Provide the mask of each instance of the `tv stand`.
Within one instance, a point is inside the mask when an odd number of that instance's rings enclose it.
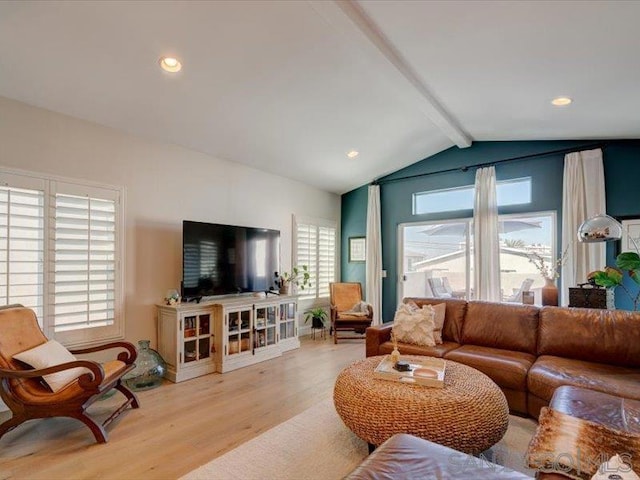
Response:
[[[252,296],[231,296],[209,300],[204,298],[200,303],[185,303],[173,305],[158,305],[158,351],[167,363],[166,377],[174,383],[214,372],[223,373],[280,356],[286,351],[300,347],[298,336],[297,297],[285,295],[272,296],[271,292],[265,299]]]

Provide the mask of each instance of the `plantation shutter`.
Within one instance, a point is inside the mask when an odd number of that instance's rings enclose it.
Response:
[[[336,278],[336,229],[331,227],[318,226],[318,270],[317,293],[318,298],[329,297],[329,283],[334,282]]]
[[[22,178],[12,175],[4,174],[0,176],[3,184],[0,188],[0,303],[5,304],[19,303],[34,310],[41,325],[43,324],[44,306],[44,241],[45,223],[44,205],[45,197],[43,180],[28,178]],[[19,188],[13,185],[22,185],[36,188]]]
[[[299,292],[301,294],[300,299],[310,299],[315,298],[315,291],[317,284],[317,231],[314,225],[303,223],[298,223],[296,229],[296,266],[307,265],[309,270],[311,287]]]
[[[318,220],[294,218],[295,230],[295,247],[294,264],[299,267],[307,264],[310,275],[311,286],[308,290],[300,291],[300,300],[306,300],[324,298],[329,298],[329,283],[336,281],[337,229],[334,222],[323,220]]]
[[[116,230],[119,212],[119,191],[57,182],[52,182],[50,227],[52,232],[51,239],[50,265],[51,279],[50,300],[54,332],[63,336],[71,343],[92,338],[86,330],[115,328],[121,322],[116,322],[116,310],[118,290],[116,286],[120,266],[118,261],[120,247]]]

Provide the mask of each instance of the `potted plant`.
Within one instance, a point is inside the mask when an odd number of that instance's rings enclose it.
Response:
[[[275,283],[281,294],[289,295],[290,291],[290,286],[294,285],[301,290],[303,290],[307,287],[311,287],[310,276],[307,265],[302,265],[300,266],[294,266],[290,272],[284,272],[280,274],[275,272],[276,279]]]
[[[320,307],[316,307],[305,312],[305,323],[307,323],[309,319],[312,319],[312,329],[320,329],[325,328],[328,317],[326,310]]]
[[[640,299],[640,289],[633,295],[630,291],[623,283],[623,270],[628,271],[630,277],[634,280],[636,284],[640,285],[640,256],[634,252],[622,252],[616,258],[616,268],[612,267],[607,267],[603,270],[596,271],[589,274],[589,280],[598,285],[607,288],[613,288],[620,287],[629,297],[632,301],[634,311],[638,310],[638,306]]]

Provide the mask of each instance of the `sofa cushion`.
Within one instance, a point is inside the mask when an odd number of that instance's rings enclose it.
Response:
[[[460,344],[453,342],[448,342],[448,341],[441,344],[429,347],[419,346],[401,343],[399,343],[398,348],[399,352],[404,355],[422,355],[442,358],[446,353],[460,347]],[[381,344],[377,354],[381,355],[386,354],[390,354],[393,350],[393,344],[390,340]]]
[[[404,303],[413,302],[420,307],[423,305],[435,305],[444,303],[446,306],[446,311],[444,324],[442,334],[443,341],[448,341],[460,343],[462,325],[464,320],[467,307],[467,303],[465,300],[455,299],[429,298],[404,298]]]
[[[571,385],[608,393],[627,398],[640,400],[640,369],[635,369],[573,359],[545,355],[538,358],[529,371],[527,383],[529,392],[546,401],[551,399],[555,389],[563,385]]]
[[[482,372],[488,376],[499,386],[505,388],[522,391],[526,391],[526,380],[527,372],[535,361],[535,357],[528,353],[471,345],[464,345],[445,354],[445,358],[470,366]]]
[[[543,307],[540,312],[538,355],[549,355],[627,367],[640,367],[640,314],[636,312],[575,308]]]
[[[473,301],[468,303],[467,312],[464,320],[461,343],[464,345],[468,344],[529,353],[535,355],[538,331],[538,307],[527,305],[504,304],[488,302]]]

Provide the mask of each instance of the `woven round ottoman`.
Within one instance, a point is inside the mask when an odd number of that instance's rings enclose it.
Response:
[[[434,388],[373,378],[373,372],[383,357],[377,356],[353,363],[338,375],[334,389],[334,402],[336,410],[343,421],[358,437],[373,445],[379,445],[396,433],[407,433],[471,454],[481,453],[495,444],[504,436],[508,426],[508,404],[500,388],[486,375],[468,366],[446,360],[444,388]]]

